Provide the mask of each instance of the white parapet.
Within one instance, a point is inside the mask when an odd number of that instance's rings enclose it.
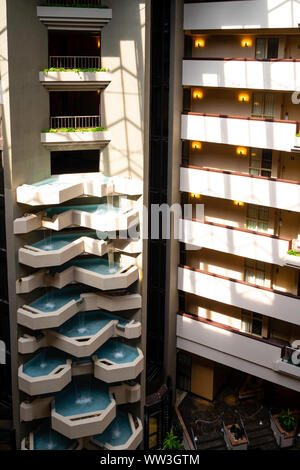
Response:
[[[298,0],[287,0],[283,1],[275,0],[250,0],[246,1],[207,2],[184,4],[184,30],[220,30],[267,29],[298,28],[300,21],[300,6]]]
[[[236,280],[204,271],[193,269],[186,267],[178,267],[178,289],[193,294],[247,310],[259,313],[263,315],[297,325],[300,325],[300,316],[299,311],[300,297],[287,293],[277,291],[264,287]]]
[[[111,139],[111,132],[106,130],[100,131],[85,131],[65,132],[61,131],[53,132],[45,132],[41,133],[41,142],[47,149],[51,151],[70,150],[94,150],[101,149],[109,143]]]
[[[256,148],[279,150],[287,152],[291,152],[295,145],[296,134],[297,126],[296,122],[282,121],[273,121],[253,118],[237,117],[224,117],[215,115],[191,114],[182,114],[181,133],[181,138],[187,140],[192,140],[239,146],[239,145]]]
[[[185,192],[198,193],[212,197],[240,201],[251,204],[259,205],[296,212],[300,212],[300,184],[296,182],[280,180],[274,178],[258,177],[246,174],[207,168],[197,167],[182,167],[180,170],[180,190]]]

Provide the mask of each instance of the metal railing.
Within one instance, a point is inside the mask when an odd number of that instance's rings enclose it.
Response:
[[[284,346],[282,349],[281,353],[281,357],[282,361],[292,364],[296,366],[300,367],[300,349],[295,348],[288,346]]]
[[[91,68],[101,68],[101,61],[99,56],[49,56],[49,68],[64,68],[69,69],[84,68],[82,69]]]
[[[49,6],[80,6],[101,7],[102,5],[102,0],[42,0],[40,5]]]
[[[53,129],[67,128],[84,129],[84,128],[99,127],[101,126],[101,117],[98,115],[94,116],[56,116],[50,118],[50,127]]]

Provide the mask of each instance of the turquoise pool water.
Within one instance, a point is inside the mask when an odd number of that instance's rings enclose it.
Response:
[[[82,233],[63,234],[55,235],[48,237],[33,244],[32,246],[39,249],[47,251],[57,250],[66,246],[81,237],[84,236],[96,239],[98,239],[96,232],[80,232]]]
[[[54,176],[37,182],[32,184],[32,186],[39,187],[46,185],[61,185],[70,184],[70,185],[79,183],[85,180],[91,179],[99,181],[105,183],[109,181],[109,178],[102,175],[97,175],[97,177],[95,177],[83,175],[78,176],[78,181],[74,178],[73,182],[70,178],[65,178],[62,174],[60,177]]]
[[[51,429],[51,425],[50,420],[46,420],[33,432],[34,438],[34,450],[63,450],[74,449],[77,444],[77,440],[71,440],[64,436]]]
[[[92,288],[88,289],[85,287],[75,287],[71,288],[66,288],[61,290],[57,289],[53,289],[48,293],[40,297],[30,304],[28,305],[31,307],[46,313],[51,312],[58,310],[72,300],[76,301],[80,301],[80,294],[87,292],[93,292]]]
[[[98,434],[93,436],[93,440],[100,445],[110,444],[111,446],[115,447],[126,444],[132,434],[132,432],[128,416],[127,414],[121,412],[117,412],[116,418],[112,422],[106,429],[102,434]]]
[[[56,349],[52,348],[43,349],[35,356],[25,364],[23,366],[23,372],[31,377],[38,377],[45,376],[49,374],[57,367],[66,364],[66,359],[67,357],[65,353]]]
[[[53,330],[62,335],[70,338],[77,337],[94,335],[97,333],[113,320],[118,320],[119,326],[125,326],[128,322],[128,321],[116,316],[112,315],[107,312],[103,310],[96,310],[98,311],[82,312],[77,314],[62,325],[58,327],[53,329]]]
[[[80,414],[93,412],[106,409],[111,402],[108,386],[102,382],[94,378],[90,375],[85,375],[83,376],[74,376],[72,382],[68,385],[60,392],[55,395],[55,409],[58,414],[66,417]]]
[[[132,347],[120,342],[110,339],[93,354],[97,355],[98,359],[107,359],[117,364],[122,364],[132,362],[138,357],[138,352],[136,348]]]
[[[49,208],[45,210],[47,217],[51,218],[56,215],[58,215],[71,210],[75,210],[95,214],[101,216],[103,216],[111,214],[115,215],[123,211],[121,208],[116,207],[106,204],[95,204],[93,205],[66,206]]]
[[[103,275],[110,275],[115,274],[123,268],[119,263],[112,263],[111,267],[110,267],[107,259],[99,258],[92,258],[88,259],[84,259],[72,260],[60,266],[56,267],[50,268],[50,272],[54,273],[61,272],[72,266],[78,267],[84,269]]]

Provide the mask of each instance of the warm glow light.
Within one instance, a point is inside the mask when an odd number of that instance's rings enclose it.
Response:
[[[234,201],[234,205],[239,206],[244,206],[244,202],[240,201]]]
[[[200,199],[200,194],[196,193],[191,193],[191,197],[196,199]]]
[[[196,48],[200,48],[198,47],[202,48],[205,47],[205,40],[201,38],[197,38],[199,39],[196,39],[194,44]]]
[[[193,99],[197,99],[199,100],[203,98],[203,91],[198,89],[197,89],[193,91]]]
[[[249,94],[245,93],[240,93],[238,99],[241,102],[249,102]]]
[[[241,43],[241,46],[244,47],[252,47],[252,39],[246,38],[248,39],[243,39]]]
[[[236,152],[238,155],[242,156],[246,156],[247,154],[247,148],[243,147],[237,147]]]
[[[98,39],[97,43],[97,47],[100,48],[100,39]]]
[[[202,146],[202,143],[198,141],[193,141],[191,145],[192,149],[197,150],[201,150]]]

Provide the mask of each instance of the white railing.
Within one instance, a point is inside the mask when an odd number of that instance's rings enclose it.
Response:
[[[49,56],[49,67],[52,68],[81,69],[80,68],[84,69],[93,68],[101,68],[101,60],[99,56]]]
[[[50,118],[50,126],[52,129],[69,128],[73,128],[78,129],[82,128],[101,127],[101,117],[98,115],[95,116],[56,116]]]

